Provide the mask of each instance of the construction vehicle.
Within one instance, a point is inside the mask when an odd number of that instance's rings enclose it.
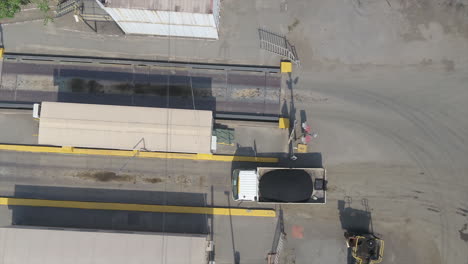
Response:
[[[233,171],[232,178],[232,192],[234,201],[252,201],[260,203],[286,203],[309,204],[326,204],[326,172],[324,168],[272,168],[260,167],[254,170],[247,170],[237,169]]]
[[[384,245],[384,241],[372,234],[352,234],[345,231],[346,244],[351,250],[352,257],[356,260],[356,264],[372,264],[379,263],[383,260]]]

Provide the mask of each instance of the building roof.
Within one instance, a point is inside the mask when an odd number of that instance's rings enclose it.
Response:
[[[211,39],[218,39],[219,12],[220,10],[220,0],[108,0],[104,6],[99,0],[95,0],[98,5],[109,14],[112,18],[126,34],[138,34],[164,36],[185,37]]]
[[[179,12],[196,13],[211,14],[213,11],[213,0],[106,0],[105,6],[109,8],[141,9],[146,10],[169,11]]]
[[[210,14],[204,14],[162,11],[129,9],[105,8],[108,13],[126,34],[141,34],[163,36],[188,37],[199,38],[218,39],[218,33],[215,18]]]
[[[38,144],[49,145],[129,150],[136,149],[145,149],[149,151],[179,152],[186,153],[211,153],[211,146],[213,117],[211,111],[175,109],[103,105],[49,102],[42,102],[41,107]]]
[[[201,264],[206,263],[206,235],[185,235],[154,233],[125,233],[113,232],[66,230],[8,227],[10,228],[1,227],[0,232],[0,264],[22,264],[26,263],[43,264],[79,264],[88,263],[111,264],[145,263],[158,264]]]

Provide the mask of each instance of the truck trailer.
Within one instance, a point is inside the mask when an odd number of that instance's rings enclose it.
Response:
[[[260,167],[254,170],[247,170],[237,169],[233,171],[232,178],[232,193],[234,201],[251,201],[261,203],[285,203],[308,204],[326,204],[326,170],[323,168],[276,168]]]

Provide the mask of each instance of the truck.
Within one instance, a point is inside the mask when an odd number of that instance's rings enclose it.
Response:
[[[259,167],[255,169],[234,169],[232,175],[232,196],[235,201],[251,201],[261,203],[284,203],[307,204],[326,204],[326,170],[323,168],[285,168]]]

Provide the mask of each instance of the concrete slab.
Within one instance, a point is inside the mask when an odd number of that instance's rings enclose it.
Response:
[[[4,128],[0,134],[0,142],[3,143],[28,144],[37,144],[38,140],[38,121],[33,118],[31,110],[22,110],[4,109],[0,109],[0,127]]]
[[[267,156],[272,154],[279,155],[277,154],[287,153],[287,148],[288,132],[284,129],[279,129],[277,123],[267,122],[237,121],[227,120],[216,120],[217,127],[233,130],[234,138],[232,145],[218,144],[218,153],[224,153],[229,154],[256,156],[254,155],[263,156]]]

